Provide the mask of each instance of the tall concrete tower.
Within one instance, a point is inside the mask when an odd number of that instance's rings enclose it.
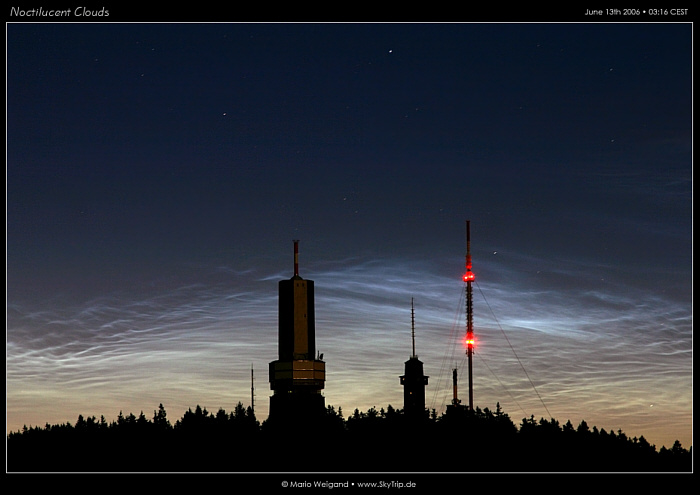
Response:
[[[425,388],[428,383],[428,376],[423,375],[423,364],[418,358],[415,352],[415,319],[413,303],[413,298],[411,302],[412,338],[412,354],[407,362],[405,362],[405,374],[400,377],[400,382],[404,389],[404,414],[409,417],[422,417],[425,411]]]
[[[316,357],[315,332],[314,281],[302,279],[299,275],[298,250],[298,241],[294,240],[294,273],[293,278],[279,281],[279,298],[278,347],[279,359],[269,364],[269,376],[271,388],[274,392],[270,399],[270,419],[287,419],[310,418],[325,411],[325,399],[321,393],[325,382],[325,363],[320,355]]]

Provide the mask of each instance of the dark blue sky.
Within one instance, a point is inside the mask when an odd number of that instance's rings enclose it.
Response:
[[[438,411],[446,403],[439,390],[440,365],[459,316],[466,218],[471,220],[474,267],[485,302],[474,301],[484,383],[475,392],[477,406],[494,408],[498,399],[512,417],[548,415],[514,366],[495,379],[489,356],[503,363],[511,349],[486,337],[511,332],[552,416],[642,434],[656,445],[690,444],[692,317],[691,303],[692,189],[692,24],[7,24],[7,111],[8,427],[72,420],[79,414],[114,415],[120,410],[155,408],[161,401],[174,416],[194,405],[231,410],[237,401],[249,402],[249,368],[259,366],[258,405],[263,420],[267,405],[267,363],[276,359],[276,281],[291,276],[292,239],[301,239],[302,276],[316,280],[318,340],[328,363],[327,403],[351,410],[402,404],[398,376],[410,351],[410,298],[416,298],[417,318],[426,328],[425,349],[419,353],[433,382]],[[50,409],[43,375],[66,396],[59,411]],[[145,366],[154,382],[131,374]],[[164,392],[152,383],[170,383]]]

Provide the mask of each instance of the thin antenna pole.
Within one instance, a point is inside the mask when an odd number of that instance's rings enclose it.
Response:
[[[251,364],[251,410],[254,414],[254,373],[253,364]]]
[[[415,326],[414,305],[414,301],[412,297],[411,304],[411,310],[412,332],[412,357],[414,358],[416,357],[415,346]]]
[[[460,403],[458,396],[457,390],[458,392],[457,383],[457,370],[455,367],[453,370],[453,399],[452,403],[456,406]]]
[[[294,240],[294,275],[295,277],[299,276],[299,267],[298,256],[299,258],[298,252],[299,254],[298,248],[299,240]]]

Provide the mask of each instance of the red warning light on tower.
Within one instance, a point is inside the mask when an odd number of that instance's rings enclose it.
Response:
[[[463,281],[466,282],[471,282],[475,280],[475,276],[473,272],[469,271],[468,271],[464,274],[463,279]]]

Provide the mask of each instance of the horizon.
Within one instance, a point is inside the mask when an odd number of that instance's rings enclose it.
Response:
[[[256,419],[264,422],[269,410],[268,362],[277,359],[277,281],[289,278],[279,273],[246,279],[248,283],[234,291],[226,278],[230,270],[218,266],[219,283],[204,286],[193,281],[165,294],[156,289],[151,300],[100,299],[72,312],[76,315],[91,313],[96,321],[106,321],[97,328],[123,328],[109,337],[112,341],[74,349],[70,354],[84,354],[85,369],[74,369],[72,381],[89,390],[97,390],[106,372],[93,369],[97,364],[118,371],[127,384],[113,384],[109,393],[112,410],[97,410],[87,397],[74,417],[43,421],[38,417],[34,426],[75,421],[77,414],[115,419],[119,412],[150,415],[162,403],[168,413],[180,415],[198,405],[214,413],[221,408],[230,413],[238,402],[250,406],[251,364],[254,371]],[[345,419],[356,409],[403,408],[403,388],[399,383],[405,361],[412,355],[410,296],[414,294],[416,329],[416,353],[431,380],[426,387],[426,409],[442,414],[452,398],[452,368],[459,370],[459,398],[466,400],[466,356],[464,346],[464,284],[461,279],[462,267],[454,270],[454,279],[427,273],[411,282],[397,295],[390,286],[374,287],[378,302],[368,302],[360,289],[377,283],[378,278],[396,278],[416,261],[390,267],[382,266],[381,260],[367,260],[365,264],[351,265],[344,273],[326,269],[330,262],[305,263],[302,240],[300,275],[316,285],[316,340],[328,369],[324,394],[326,406],[341,408]],[[616,424],[600,424],[605,415],[576,413],[577,402],[565,418],[550,410],[553,405],[547,399],[547,386],[536,371],[548,367],[543,362],[533,362],[531,357],[540,355],[536,345],[524,357],[516,346],[544,333],[551,339],[538,345],[546,350],[553,346],[561,353],[557,360],[564,362],[590,334],[580,328],[573,337],[553,328],[533,328],[516,315],[513,321],[491,314],[509,301],[485,300],[489,284],[480,284],[480,273],[489,273],[488,264],[480,271],[475,257],[474,268],[477,278],[474,288],[476,343],[474,361],[474,408],[495,410],[497,401],[517,426],[524,417],[549,418],[578,425],[581,420],[609,431],[623,430],[628,436],[644,436],[652,445],[671,447],[676,439],[688,448],[680,436],[661,444],[653,441],[658,435],[651,426],[645,428],[644,417],[620,411]],[[340,316],[346,321],[369,306],[379,309],[371,324],[377,332],[396,323],[396,329],[363,346],[363,360],[349,354],[329,352],[345,330],[352,333],[347,339],[358,340],[361,330],[349,324],[332,325]],[[355,391],[356,402],[342,397],[342,385],[359,373],[378,384]],[[206,338],[188,332],[187,315],[205,312],[210,323],[199,327]],[[262,337],[237,334],[237,342],[228,342],[227,333],[235,321],[239,330],[264,326]],[[201,392],[202,383],[193,376],[201,367],[218,383]],[[160,377],[172,377],[172,383],[159,381],[157,389],[141,373],[150,368]],[[126,398],[129,390],[138,389],[153,403],[136,402]],[[136,350],[141,340],[155,350],[154,359]],[[230,363],[231,349],[245,349],[247,358]],[[73,319],[50,321],[53,326],[68,326]],[[194,360],[200,354],[208,354],[206,367]],[[365,362],[382,358],[382,365],[372,369]],[[334,280],[336,285],[320,286],[319,279]],[[163,320],[158,327],[144,328],[155,320]],[[138,337],[139,327],[149,335],[145,340]],[[381,270],[381,276],[369,270],[369,282],[367,266]],[[442,299],[452,291],[452,305]],[[206,395],[213,396],[215,402],[197,399]],[[46,401],[61,400],[50,392]],[[401,309],[401,295],[409,298]],[[181,314],[167,314],[178,307]],[[191,397],[189,402],[181,400],[180,395]],[[573,388],[559,392],[577,393]],[[98,348],[109,345],[111,352]],[[226,392],[228,382],[235,387]],[[258,274],[253,268],[246,275]],[[89,323],[82,331],[91,331]],[[159,333],[167,338],[159,342]],[[426,300],[435,305],[426,307]]]

